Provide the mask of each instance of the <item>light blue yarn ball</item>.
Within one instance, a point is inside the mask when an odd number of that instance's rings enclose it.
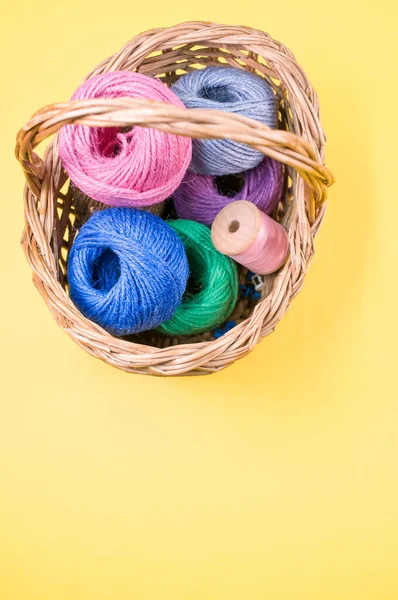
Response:
[[[104,211],[96,212],[83,226],[77,235],[68,257],[68,280],[71,299],[84,315],[114,335],[121,336],[155,328],[165,321],[169,320],[182,299],[187,283],[189,272],[188,262],[183,244],[171,227],[158,217],[148,212],[130,208],[111,208]]]
[[[278,120],[278,101],[269,83],[264,79],[248,71],[232,67],[215,66],[199,70],[192,71],[182,77],[172,86],[172,90],[182,101],[187,108],[215,109],[233,113],[253,119],[265,124],[272,128],[276,128]],[[244,144],[222,139],[210,140],[193,139],[193,152],[190,170],[206,175],[225,175],[238,173],[255,167],[263,160],[264,154]]]

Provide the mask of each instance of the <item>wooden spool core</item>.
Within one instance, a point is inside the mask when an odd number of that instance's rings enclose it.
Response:
[[[216,217],[213,223],[211,231],[211,235],[214,246],[222,253],[231,256],[240,254],[248,249],[255,241],[258,235],[261,225],[261,213],[255,205],[249,202],[238,200],[224,207]]]

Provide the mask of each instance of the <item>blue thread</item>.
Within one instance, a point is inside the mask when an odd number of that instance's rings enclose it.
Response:
[[[239,294],[244,297],[248,297],[250,294],[250,289],[249,285],[241,284],[239,284]]]
[[[239,285],[239,295],[245,298],[248,298],[252,300],[258,300],[262,297],[258,290],[256,290],[253,281],[253,277],[256,275],[250,271],[248,271],[246,281],[247,282]]]
[[[126,208],[111,208],[104,211],[96,212],[83,226],[76,237],[68,257],[68,279],[71,298],[84,315],[111,333],[120,336],[152,329],[171,318],[175,310],[182,300],[189,274],[188,263],[183,244],[175,232],[160,218],[148,212]]]
[[[214,339],[218,339],[219,338],[237,325],[235,321],[228,321],[221,327],[216,329],[213,333]]]
[[[260,299],[261,296],[259,292],[254,288],[252,284],[244,285],[246,284],[239,284],[239,294],[244,297],[247,298],[254,300]]]
[[[278,113],[278,101],[269,83],[263,78],[248,71],[233,67],[214,66],[199,70],[192,71],[183,76],[172,85],[172,90],[182,101],[187,108],[218,109],[257,120],[273,128],[277,127]],[[233,174],[253,168],[261,162],[264,156],[261,152],[243,144],[224,139],[208,140],[193,139],[193,153],[190,169],[198,173],[208,175],[222,175]]]

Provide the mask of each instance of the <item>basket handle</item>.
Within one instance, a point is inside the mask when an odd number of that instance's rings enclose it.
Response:
[[[228,139],[246,144],[260,151],[264,154],[294,168],[314,191],[311,212],[315,218],[315,206],[319,206],[326,200],[327,189],[334,181],[332,174],[320,161],[315,150],[309,142],[290,132],[272,129],[257,121],[222,111],[203,109],[185,109],[168,104],[144,99],[120,98],[98,98],[94,99],[71,101],[49,105],[36,112],[18,133],[15,152],[24,172],[28,187],[35,196],[39,197],[42,181],[44,177],[44,164],[42,159],[34,152],[34,148],[42,141],[59,130],[65,124],[84,125],[94,127],[116,127],[137,126],[154,128],[168,133],[203,139]]]

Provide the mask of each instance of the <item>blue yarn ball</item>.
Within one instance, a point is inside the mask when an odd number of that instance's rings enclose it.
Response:
[[[68,280],[71,299],[84,315],[114,335],[122,336],[151,329],[170,319],[183,297],[189,274],[188,262],[183,244],[171,227],[158,217],[148,212],[130,208],[111,208],[105,211],[96,212],[83,226],[77,235],[69,254],[68,263]]]
[[[216,109],[251,118],[267,125],[272,128],[276,128],[278,120],[278,103],[277,98],[268,82],[259,76],[239,68],[218,66],[192,71],[182,77],[172,86],[172,90],[182,101],[187,108]],[[194,139],[192,159],[190,169],[198,173],[206,175],[225,175],[238,173],[255,167],[263,160],[264,156],[261,152],[246,145],[229,140],[221,139]]]

